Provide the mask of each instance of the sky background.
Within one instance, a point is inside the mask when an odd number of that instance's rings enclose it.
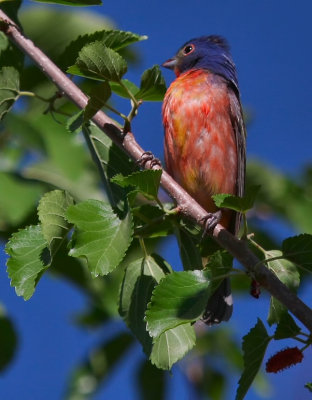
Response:
[[[155,1],[131,0],[105,1],[103,7],[92,7],[93,12],[103,13],[111,18],[119,29],[149,35],[149,40],[138,44],[143,62],[127,74],[127,78],[139,84],[141,72],[155,64],[160,64],[173,55],[180,46],[189,39],[206,34],[220,34],[228,39],[237,68],[243,104],[251,113],[252,121],[248,128],[248,159],[256,158],[266,162],[278,169],[294,176],[298,174],[303,166],[311,161],[312,145],[311,135],[312,89],[311,73],[312,57],[312,26],[311,22],[312,4],[311,0],[283,1],[228,0],[210,1],[161,0]],[[70,323],[75,313],[84,307],[84,298],[76,289],[66,283],[44,276],[31,300],[26,303],[15,295],[14,289],[10,287],[4,266],[4,254],[1,249],[0,296],[15,324],[19,337],[19,348],[14,362],[0,378],[0,398],[6,400],[24,399],[37,400],[50,400],[61,399],[65,384],[72,367],[83,358],[89,348],[103,336],[103,331],[89,334]],[[311,397],[303,385],[311,380],[312,358],[308,350],[303,364],[279,375],[268,376],[273,388],[269,399],[304,400]],[[139,143],[147,150],[151,150],[161,159],[163,138],[160,114],[161,103],[146,103],[141,108],[140,115],[133,124],[133,130]],[[98,399],[135,400],[137,395],[132,384],[133,374],[132,365],[143,357],[139,344],[128,355],[123,368],[116,370],[96,397]],[[266,320],[267,307],[262,304],[268,301],[264,296],[263,302],[258,302],[249,297],[243,299],[235,298],[234,314],[231,323],[239,339],[256,323],[257,316]],[[175,368],[170,381],[170,400],[192,400],[191,393],[181,378],[179,369]],[[173,244],[163,249],[163,254],[174,266],[179,263],[177,248]],[[105,336],[110,337],[118,330],[126,330],[122,322],[106,327]],[[294,233],[289,227],[272,225],[279,237]],[[311,304],[310,286],[306,285],[301,294],[303,299]],[[236,389],[236,375],[227,399],[233,399]],[[254,390],[246,396],[246,400],[257,400],[261,399]],[[173,72],[165,70],[164,74],[168,85],[173,78]]]

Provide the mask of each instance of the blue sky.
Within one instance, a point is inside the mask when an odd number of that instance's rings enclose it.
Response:
[[[243,104],[252,114],[253,118],[248,130],[248,158],[260,159],[289,174],[296,175],[304,164],[311,162],[312,145],[311,134],[311,104],[312,82],[311,77],[312,51],[311,47],[312,27],[311,21],[312,5],[311,0],[287,1],[279,2],[270,0],[254,1],[235,0],[207,1],[165,0],[153,1],[133,0],[105,1],[103,7],[92,7],[93,12],[107,14],[116,24],[118,28],[148,35],[150,40],[138,44],[142,57],[142,64],[128,73],[127,77],[138,83],[143,70],[168,59],[188,39],[205,34],[220,34],[228,39],[237,68]],[[86,353],[89,347],[98,341],[102,332],[90,335],[70,324],[73,314],[83,308],[84,300],[76,290],[65,283],[44,277],[32,299],[26,303],[21,298],[17,298],[2,267],[0,271],[0,286],[1,300],[14,320],[21,340],[15,362],[0,379],[1,398],[11,400],[19,399],[22,394],[25,399],[40,400],[60,399],[70,370]],[[143,105],[133,127],[137,139],[144,149],[153,151],[161,158],[163,154],[162,145],[163,139],[159,103],[148,103]],[[302,386],[310,379],[311,357],[307,355],[305,363],[280,375],[269,376],[275,391],[271,393],[270,399],[299,400],[308,398],[309,394]],[[136,360],[143,358],[140,348],[136,346],[119,372],[114,374],[96,399],[135,399],[136,395],[131,382],[133,375],[131,367]],[[235,310],[231,323],[240,338],[256,323],[257,315],[265,321],[267,309],[264,304],[249,298],[235,299]],[[176,371],[171,379],[170,399],[191,400],[191,394]],[[173,266],[179,264],[177,248],[172,244],[163,250]],[[125,326],[118,324],[109,327],[105,334],[109,336]],[[163,71],[168,84],[173,78],[172,71]],[[245,399],[258,400],[259,396],[253,390]],[[227,398],[233,399],[236,388],[234,380],[232,389]],[[303,294],[305,300],[310,301],[308,284]]]

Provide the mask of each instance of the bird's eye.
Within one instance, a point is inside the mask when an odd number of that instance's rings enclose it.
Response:
[[[185,46],[183,50],[183,54],[186,55],[190,54],[191,53],[195,50],[195,46],[192,44]]]

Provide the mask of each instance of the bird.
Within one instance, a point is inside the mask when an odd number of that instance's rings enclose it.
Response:
[[[213,194],[224,193],[240,196],[244,195],[246,154],[246,135],[236,69],[227,40],[218,34],[193,38],[181,46],[175,56],[164,62],[162,66],[174,71],[176,78],[170,85],[165,94],[162,107],[162,117],[164,129],[164,147],[166,170],[207,212],[207,216],[212,217],[212,221],[218,221],[234,235],[238,234],[241,216],[239,213],[229,210],[218,210],[212,198]],[[229,278],[225,278],[209,299],[201,319],[208,325],[217,324],[230,319],[233,309],[233,303]]]

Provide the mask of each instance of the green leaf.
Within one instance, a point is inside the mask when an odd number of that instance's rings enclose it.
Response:
[[[19,73],[15,68],[11,67],[3,67],[0,71],[0,120],[2,120],[7,113],[8,113],[19,96]]]
[[[146,170],[142,171],[139,171],[127,176],[124,176],[120,174],[117,175],[112,178],[111,181],[123,187],[133,186],[136,190],[143,194],[147,199],[153,200],[157,199],[158,192],[161,178],[162,170]]]
[[[262,321],[258,318],[257,324],[251,329],[247,335],[243,337],[243,342],[242,346],[243,350],[244,370],[242,375],[239,381],[239,385],[237,391],[235,400],[242,400],[245,396],[255,377],[260,367],[267,347],[271,339],[268,334]]]
[[[127,65],[124,59],[115,51],[107,47],[101,41],[97,41],[83,47],[74,65],[68,68],[67,72],[76,75],[88,78],[100,80],[107,80],[116,82],[120,82],[121,78],[127,71]]]
[[[72,239],[72,247],[69,254],[74,257],[83,257],[87,259],[89,268],[93,277],[107,274],[115,269],[122,260],[132,240],[132,219],[130,213],[122,220],[119,219],[108,204],[97,200],[89,200],[67,208],[67,219],[76,226],[75,232]]]
[[[41,3],[58,4],[72,6],[87,6],[98,5],[102,5],[102,1],[100,0],[35,0],[33,1]]]
[[[1,341],[0,364],[0,371],[4,370],[12,360],[15,354],[17,345],[17,336],[15,331],[14,326],[10,318],[6,314],[4,308],[0,304],[0,335]]]
[[[133,333],[141,343],[146,354],[149,355],[152,347],[152,340],[146,329],[146,323],[144,319],[145,312],[155,286],[169,271],[162,259],[154,255],[143,257],[132,262],[127,266],[121,288],[119,312]]]
[[[198,242],[186,231],[183,229],[177,229],[176,235],[178,242],[180,253],[181,258],[184,270],[193,270],[202,268],[203,263],[198,246]]]
[[[138,93],[136,93],[136,98],[140,100],[151,101],[162,101],[164,96],[166,92],[166,84],[158,65],[156,65],[149,69],[144,72],[141,78],[141,82],[140,89]]]
[[[64,67],[73,64],[78,55],[79,51],[85,46],[93,42],[99,41],[100,42],[107,47],[112,49],[118,51],[133,43],[147,39],[147,36],[138,35],[131,32],[122,31],[118,30],[101,30],[93,33],[80,36],[69,44],[63,53],[60,58],[60,62]]]
[[[124,209],[124,204],[128,190],[122,188],[118,185],[110,181],[112,177],[119,173],[127,175],[138,168],[130,158],[115,144],[110,140],[106,134],[93,124],[84,127],[85,135],[88,135],[95,149],[97,160],[101,165],[106,184],[105,187],[109,198],[112,204],[121,209]]]
[[[129,91],[131,92],[134,97],[139,91],[139,88],[133,83],[130,81],[126,79],[122,79],[121,82],[122,84],[114,82],[109,82],[111,89],[114,92],[118,95],[125,98],[131,99],[131,97],[128,92]],[[128,91],[124,88],[126,87],[128,90]]]
[[[152,352],[150,358],[151,362],[158,368],[167,370],[171,369],[172,365],[183,357],[188,351],[192,349],[195,344],[196,338],[195,332],[193,327],[189,324],[184,324],[173,328],[166,331],[159,336],[154,343]]]
[[[293,263],[282,258],[275,260],[267,262],[268,267],[271,271],[275,273],[278,278],[289,288],[294,291],[298,288],[300,281],[300,276],[296,267]],[[281,318],[287,311],[286,307],[273,297],[271,297],[269,314],[267,320],[270,325],[274,324],[279,322]],[[266,260],[277,257],[283,257],[282,251],[276,250],[271,250],[265,252],[265,256]]]
[[[312,235],[308,234],[302,234],[297,236],[296,236],[285,239],[282,244],[282,248],[283,256],[294,263],[298,266],[312,273]]]
[[[38,208],[38,214],[42,227],[42,233],[50,248],[51,256],[53,256],[71,228],[71,226],[66,219],[66,212],[69,207],[74,204],[73,198],[66,192],[59,190],[55,190],[47,193],[40,200]]]
[[[290,315],[289,313],[286,313],[282,315],[275,331],[274,338],[276,340],[294,337],[299,334],[301,330],[297,325],[294,320]]]
[[[33,294],[38,280],[43,272],[48,267],[43,264],[42,258],[42,254],[48,243],[43,236],[41,226],[37,225],[38,226],[30,226],[13,234],[6,246],[6,252],[10,257],[7,262],[7,267],[8,274],[11,280],[11,285],[15,287],[16,293],[19,296],[23,296],[25,300],[28,300]]]
[[[65,398],[68,400],[85,400],[90,399],[97,390],[102,382],[104,382],[110,375],[110,373],[113,369],[124,356],[129,349],[133,342],[133,338],[128,333],[121,333],[97,347],[91,350],[87,357],[87,359],[73,371],[68,390]]]
[[[261,186],[257,185],[258,186],[253,186],[249,188],[244,197],[240,197],[228,194],[217,194],[212,196],[213,199],[217,207],[222,208],[226,208],[234,210],[242,213],[246,213],[250,209],[253,207],[256,198]]]
[[[104,106],[110,97],[111,95],[111,89],[109,83],[105,81],[98,85],[93,87],[90,93],[90,97],[84,112],[84,121],[87,121],[93,117],[96,113],[99,110]]]
[[[211,283],[207,275],[204,271],[197,270],[191,271],[174,272],[166,276],[153,291],[153,295],[146,314],[147,327],[149,332],[152,337],[156,338],[162,333],[179,325],[196,321],[201,317],[211,293]]]

